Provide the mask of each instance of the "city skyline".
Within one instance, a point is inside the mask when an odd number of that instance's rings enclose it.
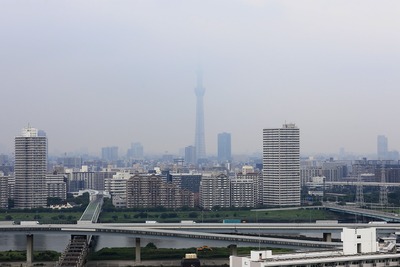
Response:
[[[400,93],[396,85],[400,84],[398,59],[400,55],[400,39],[398,33],[400,3],[395,1],[317,1],[306,0],[294,1],[193,1],[122,1],[118,3],[106,1],[67,1],[26,3],[6,0],[0,2],[0,25],[4,41],[0,45],[1,61],[0,66],[3,107],[6,115],[1,116],[0,153],[12,154],[14,137],[21,127],[29,123],[47,131],[49,139],[49,153],[61,155],[72,152],[83,152],[99,155],[102,147],[117,146],[125,151],[132,142],[140,141],[148,154],[178,154],[179,150],[193,144],[195,109],[196,100],[192,90],[195,85],[197,65],[201,62],[207,89],[204,99],[205,140],[208,154],[217,155],[217,134],[221,132],[233,133],[232,154],[250,154],[262,151],[262,129],[278,127],[282,121],[293,122],[302,129],[301,152],[305,154],[320,153],[337,153],[341,147],[347,152],[363,154],[376,154],[376,136],[384,135],[389,139],[389,151],[400,150],[400,126],[395,123],[395,109]]]

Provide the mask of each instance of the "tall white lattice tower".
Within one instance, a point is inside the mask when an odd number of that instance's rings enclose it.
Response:
[[[196,101],[196,119],[195,140],[196,156],[198,160],[206,158],[205,138],[204,121],[204,113],[203,98],[205,93],[205,89],[203,86],[202,76],[202,72],[201,69],[198,69],[197,74],[197,85],[195,89]]]

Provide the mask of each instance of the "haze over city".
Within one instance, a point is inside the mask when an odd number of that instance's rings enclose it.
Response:
[[[205,139],[208,154],[216,154],[217,133],[224,132],[232,133],[232,154],[262,152],[262,129],[280,127],[286,122],[295,123],[300,129],[301,153],[338,152],[341,147],[350,152],[376,153],[376,135],[383,134],[389,138],[389,150],[400,150],[400,127],[395,121],[400,91],[399,61],[400,57],[400,1],[256,1],[44,1],[22,1],[6,0],[0,2],[0,31],[2,35],[0,45],[0,82],[2,106],[0,141],[0,153],[12,153],[15,138],[28,123],[47,132],[50,153],[82,151],[100,154],[100,147],[117,145],[124,151],[133,142],[141,142],[147,153],[175,153],[194,142],[196,71],[200,64],[203,71],[205,124]]]

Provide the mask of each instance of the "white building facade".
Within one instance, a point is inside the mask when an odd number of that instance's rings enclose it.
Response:
[[[230,183],[229,178],[226,174],[222,173],[207,173],[203,175],[200,184],[200,204],[202,208],[209,210],[216,206],[223,208],[228,208],[231,206],[230,197]]]
[[[47,137],[35,128],[27,127],[22,130],[21,136],[15,137],[15,197],[14,199],[16,208],[32,208],[45,207],[47,203],[46,170],[47,172]]]
[[[263,204],[269,206],[300,206],[300,133],[295,124],[284,124],[282,128],[263,129]]]
[[[378,245],[376,238],[376,228],[356,229],[348,229],[344,228],[342,234],[343,250],[321,251],[315,251],[273,255],[272,250],[258,251],[251,251],[250,257],[246,257],[230,256],[230,267],[276,267],[280,266],[293,267],[320,267],[335,266],[358,267],[400,266],[400,254],[395,250],[396,243],[391,241]]]

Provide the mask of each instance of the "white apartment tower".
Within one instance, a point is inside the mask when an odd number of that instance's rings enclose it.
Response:
[[[21,136],[15,137],[15,195],[14,200],[16,208],[32,208],[43,207],[47,205],[46,170],[47,172],[47,138],[43,132],[31,127],[27,127],[22,130]]]
[[[263,204],[269,206],[296,206],[300,205],[300,139],[299,129],[293,124],[284,124],[282,128],[264,129],[263,132]]]

